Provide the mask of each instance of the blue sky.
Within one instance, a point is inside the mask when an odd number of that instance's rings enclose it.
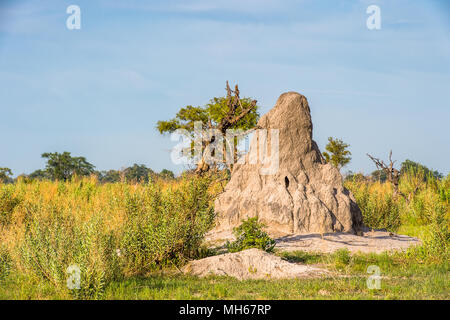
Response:
[[[450,5],[445,1],[419,0],[405,1],[399,0],[372,1],[255,0],[115,1],[70,0],[14,1],[0,0],[0,7],[0,147],[0,167],[10,167],[15,175],[44,167],[43,152],[68,151],[77,156],[83,155],[100,170],[121,168],[136,163],[143,163],[157,171],[166,168],[179,172],[182,168],[171,163],[170,150],[176,143],[156,132],[156,121],[173,117],[179,108],[186,105],[204,105],[211,97],[224,95],[225,80],[239,84],[242,95],[257,99],[263,114],[272,108],[280,93],[297,90],[308,98],[312,112],[315,139],[323,151],[329,136],[338,137],[351,145],[352,160],[347,170],[370,172],[375,169],[366,152],[385,159],[392,148],[394,158],[400,162],[406,159],[417,161],[445,173],[450,172]],[[382,22],[381,30],[368,30],[366,9],[371,3],[380,6]],[[81,30],[68,30],[66,7],[76,3],[81,9]]]

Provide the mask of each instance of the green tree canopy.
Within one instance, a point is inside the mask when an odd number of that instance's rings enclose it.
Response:
[[[148,168],[143,164],[139,165],[138,164],[134,164],[133,166],[126,168],[123,172],[124,175],[127,181],[132,182],[143,182],[147,183],[149,180],[149,178],[153,178],[157,175],[156,174],[152,169]]]
[[[11,176],[13,175],[11,169],[4,167],[5,168],[0,168],[0,182],[7,183],[7,182],[11,182],[12,180]]]
[[[45,173],[50,179],[55,180],[61,180],[65,181],[71,178],[75,174],[81,176],[87,176],[94,173],[94,166],[88,162],[85,157],[72,157],[70,152],[66,152],[60,153],[56,152],[54,153],[43,153],[42,157],[47,159]]]
[[[328,139],[329,143],[326,146],[326,152],[323,152],[323,155],[326,161],[330,163],[340,170],[343,167],[349,163],[351,159],[351,152],[346,149],[350,146],[341,140],[330,137]]]
[[[171,133],[179,129],[185,129],[190,132],[193,132],[194,128],[194,123],[198,121],[202,122],[202,128],[206,129],[210,127],[217,128],[222,120],[230,111],[227,97],[215,97],[206,105],[202,107],[200,106],[194,107],[190,105],[180,109],[173,119],[166,121],[157,121],[157,128],[160,133]],[[231,129],[240,129],[247,130],[255,127],[259,119],[258,106],[256,106],[232,126]],[[249,98],[243,98],[240,105],[236,109],[234,115],[239,116],[242,112],[250,107],[253,100]]]
[[[99,181],[99,182],[104,183],[116,183],[121,181],[121,172],[118,170],[110,170],[106,171],[97,171],[96,174]]]
[[[435,170],[434,171],[425,166],[421,164],[407,159],[401,164],[400,174],[402,175],[407,172],[411,170],[418,171],[422,171],[424,175],[424,176],[425,181],[428,177],[432,177],[437,179],[441,179],[444,177],[443,174]]]
[[[386,172],[380,169],[374,170],[371,174],[372,179],[376,181],[384,182],[388,179],[387,178]]]
[[[43,170],[39,169],[37,170],[36,170],[30,174],[29,173],[28,178],[32,179],[32,180],[36,179],[38,180],[51,179],[51,178],[46,170]]]
[[[175,174],[171,171],[167,169],[163,169],[159,174],[159,176],[163,179],[169,180],[174,179],[175,179]]]
[[[245,131],[255,128],[259,119],[257,101],[249,98],[240,98],[240,92],[237,85],[233,91],[226,82],[227,97],[216,97],[210,100],[208,104],[202,107],[194,107],[190,105],[180,109],[173,119],[166,121],[158,121],[157,128],[161,134],[174,132],[178,129],[183,129],[188,131],[193,138],[194,129],[196,122],[201,122],[202,129],[217,129],[226,139],[227,129],[237,129]],[[202,141],[203,155],[197,164],[196,174],[201,174],[209,170],[210,166],[205,160],[207,146],[214,142],[216,137],[213,135],[206,140]],[[234,149],[235,161],[237,158],[237,144],[240,138],[234,137],[233,141],[226,142],[234,145]],[[231,171],[233,164],[228,164]],[[191,151],[194,144],[192,140],[191,147]],[[189,150],[186,150],[186,154],[190,154]]]

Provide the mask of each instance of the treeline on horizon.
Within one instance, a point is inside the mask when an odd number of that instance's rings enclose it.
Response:
[[[401,163],[400,174],[403,175],[411,171],[417,172],[421,172],[425,180],[432,178],[439,180],[444,179],[444,174],[440,173],[439,171],[430,169],[424,165],[408,159]],[[380,169],[374,171],[369,175],[365,175],[362,173],[356,173],[349,171],[344,175],[346,180],[369,180],[382,182],[386,182],[387,178],[386,172]]]
[[[65,152],[61,153],[56,152],[52,153],[44,153],[40,156],[48,160],[44,169],[39,169],[29,174],[21,174],[13,179],[13,173],[10,168],[0,167],[0,182],[7,183],[15,183],[18,179],[37,180],[67,181],[71,179],[75,176],[80,177],[95,176],[100,183],[108,183],[127,182],[134,183],[139,182],[146,183],[150,180],[160,179],[169,180],[175,179],[175,174],[168,169],[164,169],[160,172],[156,172],[150,168],[143,164],[134,164],[127,168],[116,170],[95,170],[95,166],[87,161],[85,157],[73,157],[70,152]],[[424,165],[407,159],[401,163],[400,171],[402,175],[410,170],[422,172],[425,180],[431,177],[440,180],[445,176],[438,171],[430,169]],[[355,180],[361,180],[385,182],[387,179],[385,171],[379,169],[374,171],[368,175],[348,171],[344,176],[345,181]]]
[[[45,168],[36,170],[29,174],[21,174],[13,179],[13,172],[8,168],[4,168],[0,167],[0,182],[7,183],[13,183],[20,179],[33,180],[38,180],[67,181],[76,176],[78,177],[95,176],[100,183],[133,182],[131,183],[141,182],[146,183],[150,180],[160,179],[169,180],[175,179],[175,175],[172,171],[165,169],[158,173],[149,168],[143,164],[133,164],[132,166],[118,170],[105,170],[101,171],[95,170],[95,166],[87,161],[85,157],[73,157],[70,152],[65,152],[61,153],[56,152],[52,153],[43,153],[41,156],[47,160]]]

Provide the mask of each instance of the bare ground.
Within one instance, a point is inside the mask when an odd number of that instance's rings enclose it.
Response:
[[[210,275],[223,275],[230,276],[240,279],[271,279],[294,278],[312,278],[333,276],[330,272],[319,267],[286,261],[277,256],[270,254],[258,249],[249,249],[235,253],[227,253],[198,260],[192,261],[183,268],[183,272],[202,277]],[[403,235],[397,235],[386,231],[378,230],[366,232],[361,236],[345,233],[313,234],[271,235],[276,241],[276,249],[283,251],[298,251],[331,253],[337,250],[345,248],[354,253],[358,252],[367,253],[380,253],[388,251],[395,251],[404,250],[411,246],[421,244],[419,239]],[[227,240],[232,241],[234,237],[230,231],[216,232],[212,231],[207,235],[206,240],[211,247],[218,247],[224,249],[224,245]]]
[[[394,234],[386,231],[376,230],[376,231],[363,232],[363,236],[359,236],[347,233],[328,233],[323,235],[319,234],[313,234],[271,235],[276,241],[276,249],[283,251],[294,251],[298,250],[302,251],[330,253],[340,249],[346,248],[353,253],[359,252],[366,253],[381,253],[387,251],[395,251],[404,250],[409,247],[421,244],[419,239],[403,235]],[[210,245],[221,246],[228,240],[232,241],[234,238],[230,231],[223,231],[221,232],[210,232],[206,238]]]

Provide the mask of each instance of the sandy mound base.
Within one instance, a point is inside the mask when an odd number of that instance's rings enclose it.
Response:
[[[240,280],[247,279],[271,279],[294,278],[308,278],[319,277],[327,275],[327,271],[319,268],[288,262],[272,254],[270,254],[258,249],[250,249],[235,253],[230,253],[214,256],[191,262],[183,268],[183,272],[198,276],[219,275],[231,276]]]
[[[339,249],[346,248],[351,252],[375,253],[379,253],[387,251],[395,251],[404,250],[412,246],[418,245],[421,243],[419,239],[403,235],[398,235],[383,231],[364,232],[362,236],[345,233],[332,233],[324,234],[323,240],[320,234],[277,235],[270,235],[276,239],[276,249],[286,251],[295,251],[297,250],[311,252],[321,252],[328,253],[333,252]],[[213,245],[221,245],[227,240],[233,240],[232,232],[222,232],[220,233],[211,233],[207,235],[207,240]]]
[[[321,252],[328,253],[345,248],[351,252],[374,253],[381,253],[387,251],[397,251],[406,250],[408,247],[421,244],[419,239],[403,235],[398,235],[383,231],[365,232],[363,236],[357,236],[352,234],[340,233],[325,234],[323,237],[319,234],[311,234],[287,236],[276,239],[277,244],[276,248],[286,251],[293,251],[298,250],[310,252]]]

